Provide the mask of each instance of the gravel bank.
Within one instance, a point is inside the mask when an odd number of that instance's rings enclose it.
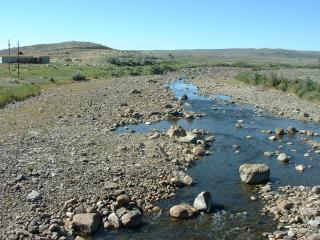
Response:
[[[193,164],[191,156],[186,159],[186,153],[191,151],[190,144],[178,142],[164,133],[136,134],[119,134],[114,132],[115,127],[132,123],[149,122],[176,117],[193,117],[185,112],[180,104],[169,90],[162,85],[172,80],[172,76],[148,76],[94,81],[70,84],[46,90],[38,97],[2,109],[0,113],[0,160],[1,183],[0,188],[1,195],[0,204],[0,239],[66,239],[66,234],[63,226],[66,215],[81,212],[79,208],[92,212],[97,207],[97,201],[102,199],[106,214],[111,210],[117,196],[124,191],[144,212],[160,210],[152,205],[156,200],[174,197],[174,192],[179,185],[171,181],[175,172],[183,170]]]
[[[247,71],[251,69],[221,67],[212,67],[208,68],[184,69],[181,73],[189,77],[189,81],[199,87],[200,94],[205,95],[219,94],[231,96],[233,101],[239,103],[250,104],[259,107],[267,113],[283,118],[288,118],[306,121],[311,121],[320,122],[320,110],[319,105],[299,98],[291,94],[285,93],[272,89],[267,89],[263,87],[246,85],[234,80],[235,76],[242,71]]]
[[[279,229],[272,233],[265,233],[265,236],[270,239],[299,239],[304,240],[311,239],[309,240],[319,239],[320,235],[319,229],[320,223],[319,209],[320,201],[320,186],[309,187],[299,186],[289,186],[281,187],[276,191],[272,191],[270,185],[263,186],[260,191],[262,198],[266,203],[266,205],[263,210],[264,213],[273,215],[275,220],[279,222],[277,229]]]

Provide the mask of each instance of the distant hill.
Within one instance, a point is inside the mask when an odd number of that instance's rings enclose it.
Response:
[[[318,62],[320,58],[320,51],[299,51],[295,50],[275,49],[256,49],[252,48],[240,49],[235,48],[233,49],[206,49],[184,50],[162,50],[148,51],[157,55],[162,56],[170,54],[174,56],[176,59],[183,60],[194,60],[196,59],[204,61],[221,61],[232,62],[236,61],[251,62],[271,62],[294,63],[311,63]]]
[[[70,41],[66,42],[48,44],[39,44],[27,46],[24,46],[20,47],[21,51],[24,52],[39,52],[44,51],[42,52],[49,51],[47,52],[55,51],[68,50],[93,49],[105,49],[110,50],[112,49],[108,47],[100,44],[88,42],[73,41]],[[0,50],[0,55],[3,55],[8,54],[8,49],[2,49],[4,50]],[[11,48],[12,52],[13,52],[17,51],[17,47]]]
[[[40,44],[21,47],[21,50],[24,55],[49,55],[53,61],[60,62],[71,62],[102,63],[106,62],[108,58],[116,57],[150,55],[157,57],[168,57],[169,54],[177,60],[184,61],[219,62],[238,62],[261,63],[279,63],[302,64],[318,64],[320,60],[320,51],[303,51],[280,49],[257,49],[251,48],[241,49],[237,48],[229,49],[211,49],[177,50],[163,50],[141,51],[126,51],[116,50],[100,44],[90,42],[70,41],[68,42],[45,44]],[[0,56],[9,54],[7,49],[0,50]],[[12,54],[16,54],[17,48],[12,48]]]
[[[103,61],[104,58],[110,55],[118,54],[120,51],[116,50],[100,44],[89,42],[71,41],[66,42],[47,44],[40,44],[28,46],[23,46],[20,48],[23,55],[49,55],[53,61],[57,61],[62,62],[69,61],[94,62]],[[8,55],[8,49],[0,50],[0,55]],[[17,54],[17,48],[11,48],[11,55]]]

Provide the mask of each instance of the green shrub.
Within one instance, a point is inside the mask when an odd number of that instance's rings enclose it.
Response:
[[[85,74],[84,76],[80,71],[77,72],[72,76],[72,79],[75,81],[82,81],[86,80]]]
[[[280,76],[275,73],[267,74],[268,73],[248,72],[241,72],[236,77],[237,80],[248,84],[257,85],[262,85],[267,87],[271,87],[275,88],[284,92],[288,91],[293,93],[300,97],[307,98],[305,99],[316,101],[320,101],[320,83],[315,82],[310,79],[305,80],[301,79],[290,80],[281,75]]]
[[[31,96],[35,96],[39,94],[40,94],[40,88],[38,85],[32,84],[22,84],[24,85],[19,85],[14,87],[2,88],[0,88],[0,107],[2,107],[9,103],[13,101],[20,101],[25,99]]]
[[[164,65],[160,64],[162,65],[156,65],[151,68],[151,73],[154,74],[158,74],[160,75],[166,73],[166,72],[175,71],[175,68],[172,66],[168,65]]]

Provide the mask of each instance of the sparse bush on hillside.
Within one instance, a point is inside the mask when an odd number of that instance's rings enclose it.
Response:
[[[288,91],[293,93],[300,97],[307,98],[305,99],[316,101],[320,101],[320,84],[309,79],[305,80],[306,79],[298,79],[290,80],[286,78],[286,77],[282,75],[278,75],[275,73],[268,74],[264,73],[252,72],[243,72],[235,76],[237,80],[248,84],[257,85],[262,85],[267,87],[271,87],[275,88],[284,92]]]
[[[120,57],[118,58],[112,58],[108,60],[110,63],[118,66],[140,66],[153,65],[162,61],[163,60],[153,57],[145,57],[147,58],[141,57]]]
[[[84,76],[80,71],[77,72],[72,76],[72,79],[75,81],[82,81],[86,80],[85,74]]]
[[[174,71],[175,71],[175,68],[169,65],[165,65],[161,64],[162,65],[156,65],[151,68],[151,73],[154,74],[163,74],[167,72]]]

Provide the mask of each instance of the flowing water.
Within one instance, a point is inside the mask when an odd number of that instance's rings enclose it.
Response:
[[[208,98],[197,95],[197,87],[181,79],[168,85],[177,97],[187,94],[186,108],[190,111],[205,113],[203,118],[192,120],[178,120],[177,123],[186,129],[204,129],[213,133],[216,139],[211,149],[212,154],[197,162],[195,167],[191,168],[188,173],[196,182],[194,186],[182,188],[178,191],[175,199],[161,201],[156,204],[163,208],[161,213],[151,216],[145,216],[142,227],[137,229],[123,229],[99,232],[94,238],[98,240],[111,239],[240,239],[263,239],[262,233],[276,230],[277,223],[273,221],[271,217],[261,216],[262,201],[251,201],[249,197],[258,195],[251,186],[241,183],[238,171],[240,165],[244,163],[267,163],[271,170],[271,179],[273,188],[285,185],[300,185],[311,186],[320,184],[320,155],[310,151],[310,157],[303,157],[310,148],[303,139],[305,135],[285,135],[282,140],[273,142],[268,139],[269,135],[260,132],[263,130],[273,130],[278,127],[286,128],[293,125],[298,129],[309,129],[319,133],[319,125],[315,124],[292,120],[280,119],[268,116],[260,116],[254,106],[231,104],[228,96],[212,96]],[[194,219],[184,220],[171,219],[168,213],[170,207],[181,202],[193,203],[195,197],[202,191],[208,191],[212,193],[215,209],[214,213],[200,215]],[[117,131],[122,132],[129,131],[148,132],[152,129],[165,130],[171,126],[172,122],[162,121],[151,125],[142,124],[129,126],[129,130],[122,128]],[[276,151],[285,152],[293,158],[288,164],[282,164],[276,160],[276,156],[269,158],[263,155],[265,151]],[[308,166],[304,172],[300,173],[295,170],[295,164],[302,164]],[[240,118],[243,122],[244,128],[238,129],[233,126]],[[240,152],[236,154],[232,144],[240,144]],[[319,141],[319,137],[308,137]],[[249,134],[253,139],[246,139]]]

